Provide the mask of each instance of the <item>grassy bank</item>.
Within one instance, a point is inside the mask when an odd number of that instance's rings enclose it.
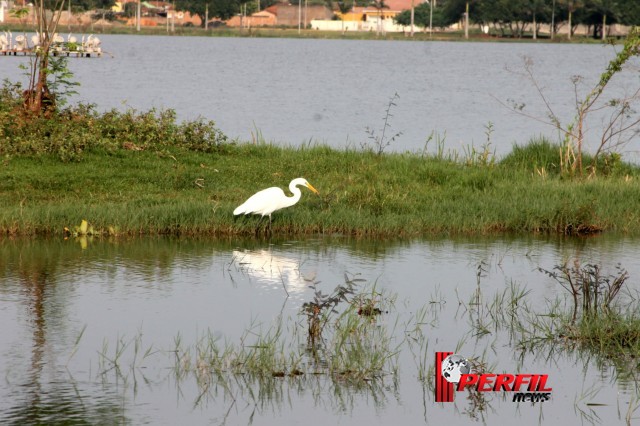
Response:
[[[482,155],[468,154],[457,157],[449,154],[402,153],[380,155],[366,150],[337,150],[321,145],[296,148],[230,141],[209,122],[176,123],[174,113],[111,112],[100,114],[87,106],[73,107],[53,117],[23,118],[6,101],[0,108],[0,232],[15,235],[60,234],[86,220],[100,233],[216,235],[254,234],[259,217],[235,218],[231,211],[258,190],[271,186],[286,187],[291,179],[305,176],[320,192],[320,197],[304,189],[299,204],[275,213],[271,232],[281,234],[337,233],[364,236],[416,236],[438,234],[535,233],[583,234],[602,231],[619,231],[631,234],[640,234],[640,169],[605,156],[595,178],[567,179],[558,172],[558,147],[540,142],[516,149],[500,162]]]

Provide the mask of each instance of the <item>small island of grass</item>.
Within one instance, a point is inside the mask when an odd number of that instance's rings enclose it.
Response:
[[[561,147],[539,139],[515,148],[501,160],[485,153],[458,155],[440,152],[382,153],[366,149],[335,149],[322,145],[283,148],[261,141],[252,143],[229,140],[212,122],[198,121],[177,122],[174,111],[123,112],[113,111],[98,113],[92,106],[80,105],[36,117],[23,113],[19,92],[11,85],[4,87],[0,109],[0,232],[6,235],[53,235],[71,231],[85,219],[97,234],[152,234],[229,236],[264,232],[266,220],[259,226],[260,216],[234,218],[232,211],[255,191],[271,186],[286,187],[291,179],[305,176],[320,192],[319,196],[306,191],[298,205],[274,213],[271,234],[337,234],[374,237],[514,233],[545,233],[574,235],[613,231],[631,234],[640,234],[640,166],[625,163],[615,154],[599,156],[590,175],[572,177],[561,169]],[[585,154],[583,164],[591,164],[591,159]]]

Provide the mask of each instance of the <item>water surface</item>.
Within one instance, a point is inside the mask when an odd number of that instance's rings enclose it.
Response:
[[[637,385],[626,366],[615,366],[578,352],[559,352],[550,357],[546,350],[521,353],[505,329],[478,336],[471,302],[479,285],[485,303],[514,284],[531,292],[526,300],[543,314],[550,300],[565,296],[558,284],[537,270],[568,262],[596,262],[612,273],[617,262],[630,272],[630,291],[639,291],[640,264],[636,255],[640,241],[617,236],[602,236],[584,239],[528,238],[484,238],[405,241],[370,241],[329,238],[294,240],[232,240],[226,241],[147,238],[131,241],[94,239],[84,248],[75,240],[3,240],[0,244],[0,375],[0,420],[3,424],[48,423],[67,418],[91,423],[176,424],[390,424],[430,424],[451,421],[461,423],[476,418],[495,425],[516,419],[520,424],[618,424],[625,420],[629,402],[637,404]],[[279,318],[286,324],[285,334],[304,333],[306,324],[299,308],[313,297],[310,282],[329,294],[345,277],[365,280],[358,285],[392,295],[395,301],[379,320],[399,344],[417,327],[426,338],[427,346],[417,350],[418,356],[403,346],[398,357],[398,372],[358,387],[314,375],[259,381],[240,376],[205,390],[194,376],[176,376],[176,339],[185,347],[193,347],[206,334],[236,345],[272,328]],[[535,406],[516,404],[496,394],[482,412],[460,393],[453,404],[435,404],[431,382],[419,381],[420,353],[431,364],[435,352],[456,349],[462,355],[490,360],[497,372],[522,372],[548,374],[553,391],[552,400]],[[416,325],[416,314],[425,309],[425,320]]]
[[[70,68],[81,85],[73,99],[96,104],[100,110],[132,108],[143,112],[151,108],[173,108],[182,119],[202,117],[214,121],[229,136],[249,140],[260,135],[268,141],[296,145],[319,141],[340,148],[375,144],[366,129],[374,130],[374,139],[383,137],[384,118],[391,99],[398,93],[384,138],[388,140],[398,133],[402,133],[386,150],[420,151],[433,131],[445,139],[447,148],[463,154],[488,142],[498,155],[508,152],[514,143],[526,143],[532,137],[544,135],[557,142],[559,136],[553,127],[542,123],[549,115],[542,97],[525,72],[524,57],[533,60],[532,70],[543,94],[562,123],[569,124],[575,115],[575,95],[572,76],[585,77],[577,92],[582,96],[594,85],[615,53],[613,46],[566,44],[328,40],[101,35],[104,50],[110,53],[100,58],[70,60]],[[616,76],[605,99],[635,90],[637,82],[633,71]],[[606,115],[594,115],[586,124],[587,148],[595,150]],[[0,56],[0,76],[16,80],[23,78],[18,66],[24,59]],[[515,114],[511,105],[519,105],[523,114]],[[435,150],[434,141],[428,149]]]

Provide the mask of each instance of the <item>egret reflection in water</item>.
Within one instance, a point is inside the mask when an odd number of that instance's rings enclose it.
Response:
[[[232,262],[237,268],[241,272],[256,280],[258,284],[270,287],[284,287],[288,293],[300,293],[314,283],[317,271],[313,267],[309,267],[305,260],[284,256],[280,254],[275,254],[270,250],[262,250],[234,250]]]

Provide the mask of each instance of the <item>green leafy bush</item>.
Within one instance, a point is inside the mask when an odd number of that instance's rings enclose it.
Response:
[[[191,121],[177,122],[175,110],[138,112],[134,110],[121,111],[115,110],[99,113],[94,105],[81,104],[72,106],[49,115],[28,115],[23,112],[21,86],[6,82],[0,92],[0,155],[36,155],[49,154],[57,156],[61,161],[79,161],[85,151],[95,150],[114,152],[120,149],[135,150],[165,150],[174,147],[206,153],[219,152],[228,141],[227,135],[215,127],[215,122],[202,119]]]

